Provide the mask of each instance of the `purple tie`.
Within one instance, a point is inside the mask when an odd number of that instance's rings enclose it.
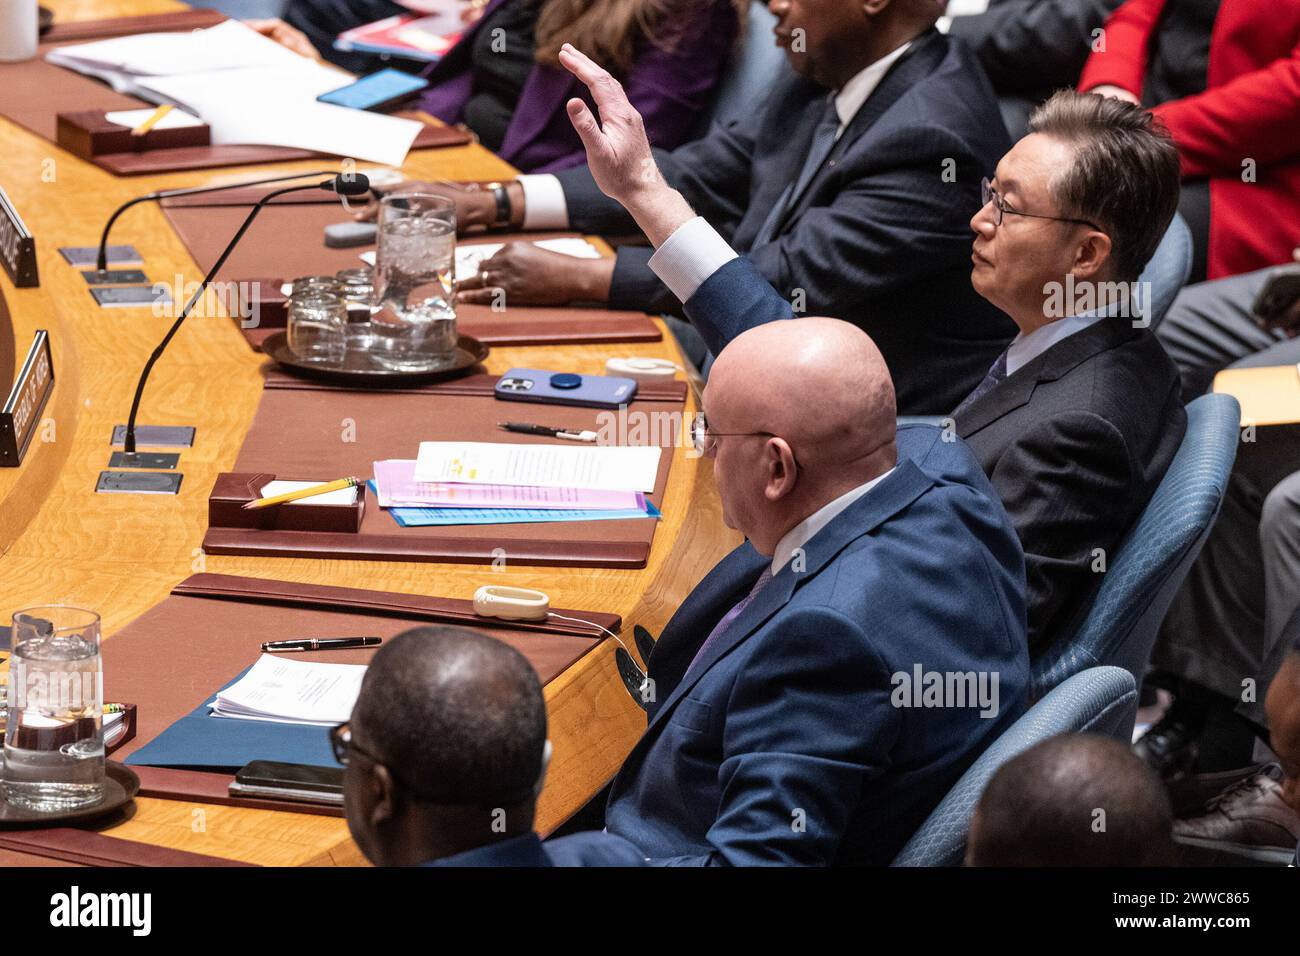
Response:
[[[1007,362],[1008,352],[1004,351],[998,358],[990,370],[972,393],[960,403],[951,415],[954,419],[1003,381],[1007,376]]]
[[[720,619],[701,646],[692,660],[685,673],[689,674],[691,670],[701,659],[712,643],[729,628],[734,621],[747,607],[772,578],[770,565],[765,568],[749,593]]]

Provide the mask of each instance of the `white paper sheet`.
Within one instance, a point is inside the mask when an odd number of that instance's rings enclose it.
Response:
[[[203,125],[203,121],[181,110],[173,109],[151,128],[158,130],[181,128]],[[146,120],[153,114],[154,110],[150,109],[118,111],[107,112],[105,116],[108,122],[128,127],[135,128]]]
[[[169,101],[182,104],[210,124],[213,144],[258,144],[296,147],[400,167],[422,125],[416,121],[316,102],[315,97],[350,83],[348,74],[303,60],[304,67],[241,70],[224,74],[217,83],[207,74],[154,77],[139,81],[140,85],[163,95]]]
[[[304,504],[349,506],[355,504],[359,488],[351,487],[288,502],[289,505]],[[261,496],[266,498],[311,487],[324,482],[274,480],[261,488]]]
[[[55,48],[45,58],[50,62],[75,68],[79,65],[115,70],[138,76],[158,76],[234,70],[249,68],[271,68],[311,62],[235,20],[228,20],[214,27],[188,32],[170,32],[134,35]]]
[[[554,445],[463,442],[421,442],[413,480],[418,481],[575,488],[610,491],[652,492],[662,450],[659,446],[645,447],[602,446],[578,448]]]
[[[306,662],[264,653],[242,679],[217,694],[212,710],[213,716],[326,726],[332,726],[348,720],[359,692],[366,669],[363,665]]]
[[[354,80],[349,74],[300,56],[233,20],[193,33],[145,34],[59,48],[46,53],[46,60],[107,81],[115,90],[158,103],[172,103],[201,118],[211,127],[213,145],[244,144],[300,148],[400,167],[421,127],[420,122],[316,102],[316,96],[346,86]]]

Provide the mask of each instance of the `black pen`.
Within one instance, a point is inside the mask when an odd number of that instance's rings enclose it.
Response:
[[[499,423],[499,427],[508,432],[537,435],[587,443],[595,443],[598,439],[598,432],[587,430],[575,431],[535,424],[509,422]]]
[[[262,651],[267,653],[300,652],[339,649],[349,649],[376,646],[382,642],[380,637],[343,637],[341,638],[317,638],[266,642],[261,645]]]

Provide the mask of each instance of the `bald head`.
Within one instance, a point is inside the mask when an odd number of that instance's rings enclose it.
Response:
[[[812,317],[764,324],[743,332],[720,353],[710,373],[706,399],[710,418],[725,419],[726,430],[762,429],[786,439],[793,446],[801,467],[810,470],[859,462],[894,441],[896,414],[894,387],[883,357],[871,339],[860,328],[838,319]]]
[[[353,729],[368,749],[419,795],[448,803],[491,804],[528,794],[540,775],[546,732],[546,713],[540,684],[533,668],[518,650],[482,634],[448,625],[412,628],[390,640],[376,653],[366,673],[352,716]]]
[[[836,319],[811,317],[767,323],[747,330],[727,345],[713,365],[703,400],[710,433],[718,436],[716,471],[728,519],[760,547],[826,503],[890,469],[895,463],[896,402],[892,380],[881,354],[867,334],[854,325]]]
[[[546,710],[538,677],[524,656],[509,646],[477,632],[449,626],[426,626],[410,629],[387,641],[371,660],[350,719],[351,739],[344,775],[344,808],[349,830],[367,858],[378,866],[413,866],[531,831],[545,756]]]
[[[1172,813],[1163,785],[1151,769],[1123,743],[1096,735],[1066,734],[1043,741],[1004,764],[993,776],[980,799],[971,826],[968,863],[978,866],[1167,866],[1173,862]]]

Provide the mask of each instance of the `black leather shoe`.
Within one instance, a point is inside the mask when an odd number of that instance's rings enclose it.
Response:
[[[1294,859],[1300,838],[1300,818],[1282,798],[1283,771],[1278,764],[1272,763],[1210,800],[1201,816],[1174,822],[1174,839],[1179,844],[1255,862],[1286,866]]]
[[[1169,781],[1188,773],[1195,763],[1197,755],[1196,739],[1200,735],[1179,716],[1175,705],[1133,745],[1133,751],[1164,780]]]

